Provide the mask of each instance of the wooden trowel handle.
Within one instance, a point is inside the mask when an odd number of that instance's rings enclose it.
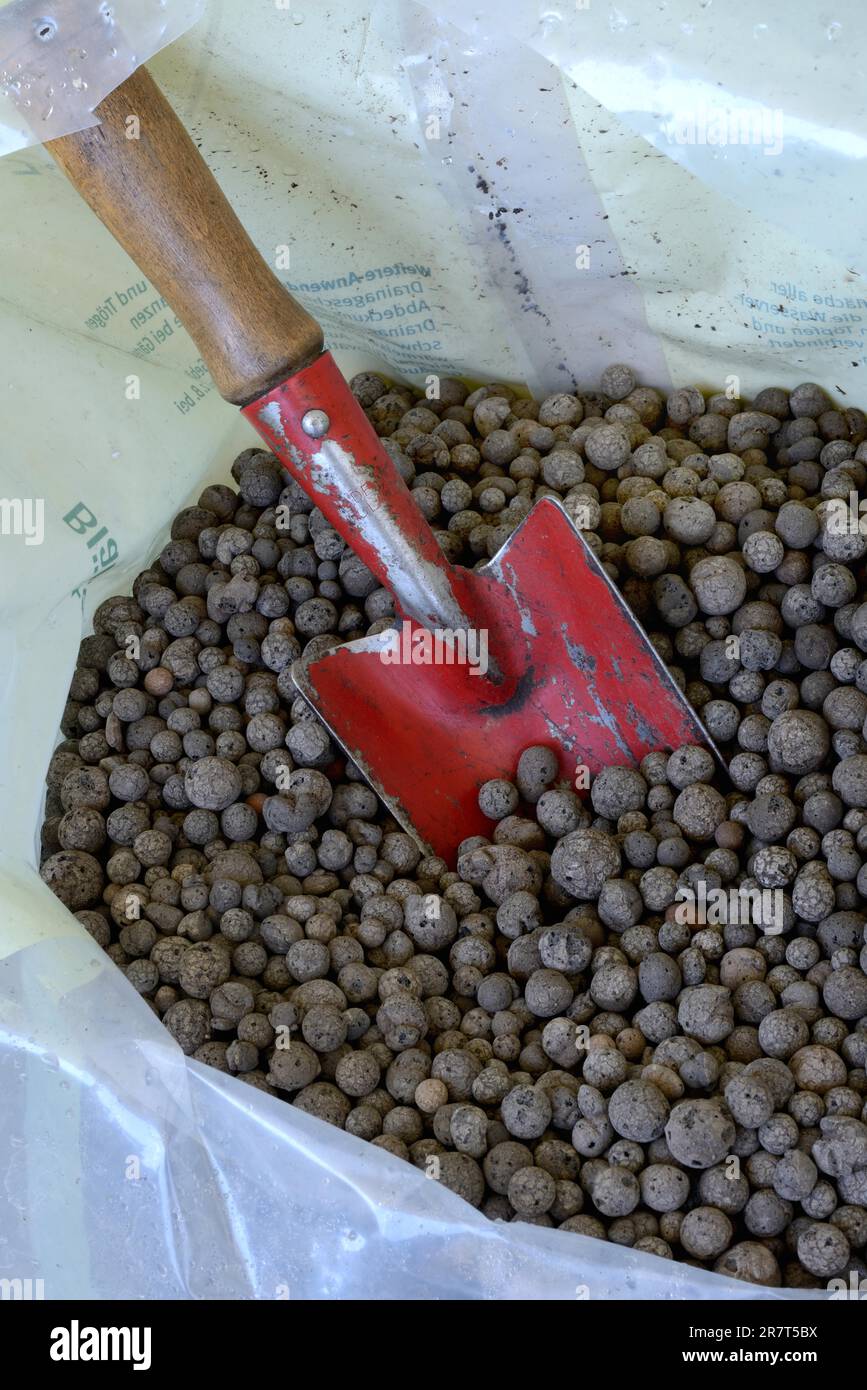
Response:
[[[46,143],[46,148],[92,208],[174,310],[194,340],[221,396],[238,405],[246,404],[315,359],[324,347],[321,326],[292,298],[257,251],[179,119],[145,68],[140,68],[95,108],[100,125]]]

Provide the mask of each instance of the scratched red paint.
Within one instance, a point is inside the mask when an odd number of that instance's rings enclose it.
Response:
[[[577,764],[586,764],[592,774],[611,763],[636,762],[648,751],[708,740],[701,724],[673,682],[626,605],[559,504],[543,498],[492,561],[481,573],[446,567],[474,628],[488,630],[490,656],[503,674],[499,681],[473,674],[470,665],[391,665],[380,660],[381,637],[349,644],[295,674],[297,683],[402,822],[451,864],[460,840],[492,828],[476,806],[478,786],[491,777],[512,777],[521,751],[530,744],[544,744],[558,751],[563,778],[573,780]],[[302,460],[319,447],[297,425],[305,409],[324,408],[337,428],[329,432],[359,457],[387,505],[411,527],[423,552],[443,567],[443,555],[381,444],[333,364],[316,373],[320,360],[244,410],[297,480],[370,568],[384,579],[378,558],[363,536],[347,527],[335,499],[308,488]],[[263,427],[262,403],[277,402],[280,428]]]

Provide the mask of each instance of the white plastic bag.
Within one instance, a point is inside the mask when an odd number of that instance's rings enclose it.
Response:
[[[151,64],[262,251],[323,323],[344,370],[372,367],[422,384],[429,371],[526,382],[535,392],[594,382],[607,361],[630,360],[647,381],[755,388],[813,378],[857,404],[867,300],[859,296],[849,198],[859,186],[864,106],[852,94],[854,2],[792,24],[780,0],[729,3],[725,22],[740,40],[719,69],[716,16],[683,0],[655,8],[651,34],[643,6],[543,6],[343,0],[338,12],[295,0],[285,8],[208,4],[199,24]],[[254,439],[246,424],[214,392],[193,346],[168,307],[106,233],[38,146],[0,160],[2,300],[0,331],[4,364],[0,662],[0,1076],[0,1277],[43,1279],[46,1297],[813,1297],[756,1289],[601,1243],[524,1225],[494,1226],[418,1171],[236,1081],[185,1059],[141,1000],[36,876],[43,783],[80,637],[102,598],[123,591],[164,538],[172,516]],[[725,101],[734,115],[763,101],[771,112],[754,149],[702,144]],[[800,85],[822,15],[827,45],[821,84]],[[782,109],[783,151],[764,154],[776,134],[774,110]]]
[[[47,0],[0,0],[0,155],[95,125],[94,109],[99,102],[142,64],[189,28],[200,17],[205,0]]]
[[[41,916],[51,935],[0,960],[0,1117],[0,1170],[5,1174],[5,1205],[0,1207],[0,1276],[43,1281],[46,1298],[272,1298],[438,1299],[785,1298],[793,1295],[756,1288],[614,1245],[519,1223],[493,1223],[414,1167],[241,1082],[186,1058],[113,964],[31,875],[9,899],[10,877],[4,880],[4,899],[24,922]]]

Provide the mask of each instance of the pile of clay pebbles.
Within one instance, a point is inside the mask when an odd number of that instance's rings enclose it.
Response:
[[[867,478],[867,415],[835,405],[817,384],[762,390],[751,404],[687,387],[664,397],[619,364],[604,371],[599,391],[529,399],[500,384],[474,390],[444,377],[434,399],[363,373],[351,386],[452,562],[484,565],[541,496],[558,497],[624,595],[724,756],[728,779],[703,747],[653,752],[638,768],[608,767],[587,787],[545,747],[525,750],[511,780],[486,783],[478,795],[490,832],[460,845],[456,871],[418,851],[291,686],[292,660],[390,627],[393,600],[266,451],[249,448],[234,461],[231,486],[210,486],[173,521],[170,539],[127,595],[103,601],[82,644],[48,778],[42,875],[187,1053],[411,1163],[495,1220],[528,1222],[597,1238],[769,1287],[824,1288],[867,1275],[867,949],[864,938],[867,891],[867,603],[862,602],[867,536],[858,524],[858,499]]]

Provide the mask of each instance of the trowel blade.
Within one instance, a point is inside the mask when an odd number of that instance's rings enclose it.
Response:
[[[549,497],[539,501],[493,559],[471,577],[475,628],[465,640],[445,633],[441,641],[414,623],[339,647],[319,660],[295,662],[292,679],[403,827],[426,849],[453,863],[459,842],[492,829],[476,803],[479,786],[490,778],[513,778],[520,753],[531,744],[543,744],[557,752],[561,777],[580,791],[602,766],[637,762],[649,751],[711,741],[623,599],[560,504]]]

